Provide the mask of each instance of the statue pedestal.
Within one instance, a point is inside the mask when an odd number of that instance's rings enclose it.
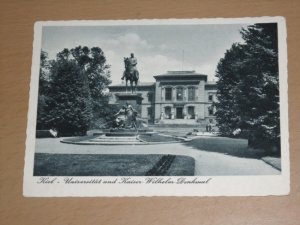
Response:
[[[116,103],[120,105],[121,106],[128,104],[132,106],[138,113],[140,116],[141,114],[141,107],[142,101],[143,99],[142,94],[136,93],[117,93],[115,94],[117,98],[117,99]]]

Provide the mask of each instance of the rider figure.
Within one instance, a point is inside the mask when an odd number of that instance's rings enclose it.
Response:
[[[137,64],[137,60],[134,56],[134,52],[133,54],[132,52],[130,58],[128,58],[128,64],[130,72],[131,73],[135,72],[137,70],[136,66]],[[122,78],[120,79],[124,80],[125,76],[125,72],[124,71]]]

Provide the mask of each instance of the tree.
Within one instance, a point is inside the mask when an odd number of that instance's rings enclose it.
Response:
[[[70,50],[73,57],[76,61],[80,67],[84,74],[86,74],[90,91],[93,111],[92,128],[97,128],[101,123],[105,123],[108,118],[110,118],[111,112],[110,108],[108,105],[108,98],[106,90],[108,85],[111,83],[110,76],[110,65],[106,64],[106,59],[104,53],[101,48],[97,47],[89,48],[85,46],[83,47],[79,46]]]
[[[87,78],[74,59],[70,59],[70,53],[66,48],[62,52],[58,53],[56,61],[52,63],[51,72],[52,79],[51,82],[51,87],[48,94],[49,97],[47,107],[49,113],[46,119],[46,123],[49,127],[53,127],[57,129],[60,135],[81,135],[85,134],[90,124],[92,117],[92,113],[91,98]]]
[[[109,67],[106,63],[106,59],[102,50],[98,47],[91,48],[79,46],[70,50],[66,48],[57,54],[56,60],[49,61],[46,53],[42,51],[41,55],[39,99],[37,125],[37,129],[48,129],[54,127],[63,135],[84,134],[89,127],[95,127],[97,121],[105,119],[109,118],[112,113],[108,104],[107,85],[111,83]]]
[[[245,59],[244,46],[239,44],[233,44],[230,50],[225,53],[225,57],[218,63],[216,75],[219,78],[217,82],[218,89],[217,90],[217,94],[218,102],[214,103],[217,109],[216,114],[216,118],[218,122],[220,132],[224,135],[231,135],[234,130],[240,127],[241,123],[241,117],[240,110],[237,104],[237,100],[236,96],[240,94],[239,93],[238,84],[240,79],[240,76],[243,72],[243,60]]]
[[[221,133],[228,134],[238,127],[244,129],[251,130],[256,140],[250,144],[256,147],[261,147],[268,148],[275,145],[279,149],[280,140],[279,101],[279,83],[278,60],[277,33],[277,24],[268,24],[256,24],[240,30],[245,43],[240,45],[241,49],[241,54],[236,54],[237,50],[234,45],[220,61],[217,70],[217,76],[219,77],[218,86],[218,93],[219,103],[216,104],[218,112],[217,117]],[[230,113],[225,114],[226,108],[230,108]],[[235,117],[238,117],[238,123],[236,123]],[[223,127],[227,127],[226,132]]]
[[[241,32],[246,44],[246,53],[248,56],[245,62],[247,76],[244,76],[244,84],[250,83],[251,84],[242,86],[241,91],[244,96],[248,95],[248,101],[241,100],[240,103],[241,107],[249,109],[244,111],[245,123],[254,131],[255,141],[254,145],[267,147],[275,145],[279,151],[280,139],[280,129],[279,106],[279,82],[278,59],[277,23],[270,23],[268,24],[256,24],[252,26],[249,26]]]
[[[46,112],[48,96],[49,86],[49,64],[48,55],[45,51],[41,51],[40,58],[40,63],[39,82],[39,90],[38,101],[37,120],[37,129],[45,129],[46,125],[45,123],[45,119],[47,116],[47,112]]]
[[[72,55],[82,70],[86,75],[88,79],[88,82],[91,93],[91,96],[93,101],[93,105],[97,110],[97,104],[101,98],[105,96],[105,90],[111,82],[110,77],[110,72],[109,70],[110,66],[106,64],[106,59],[102,50],[98,47],[94,47],[90,49],[87,46],[83,47],[79,46],[70,50]]]

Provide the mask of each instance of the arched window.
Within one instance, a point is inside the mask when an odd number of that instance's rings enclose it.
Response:
[[[183,88],[182,87],[178,87],[176,90],[176,100],[179,101],[183,101]]]
[[[195,87],[188,87],[188,101],[194,101],[195,99]]]

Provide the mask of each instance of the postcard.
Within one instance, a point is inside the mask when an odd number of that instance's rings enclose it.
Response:
[[[287,40],[286,25],[284,17],[256,17],[250,18],[113,20],[91,21],[43,21],[35,22],[27,131],[23,191],[25,197],[79,197],[170,196],[261,196],[290,194],[290,182],[288,130]]]

